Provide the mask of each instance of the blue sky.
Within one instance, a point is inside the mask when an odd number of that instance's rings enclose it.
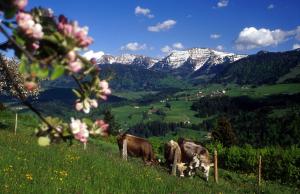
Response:
[[[300,0],[88,0],[82,1],[78,0],[74,1],[50,0],[29,0],[29,7],[40,5],[39,6],[52,8],[55,14],[62,13],[71,19],[78,20],[79,24],[89,26],[89,34],[94,38],[94,42],[90,47],[91,50],[98,51],[102,51],[106,53],[115,55],[123,53],[145,54],[151,56],[165,56],[170,50],[177,49],[177,50],[195,47],[201,47],[216,48],[225,51],[239,53],[250,54],[255,53],[260,50],[279,51],[290,50],[294,48],[300,47],[300,26]]]

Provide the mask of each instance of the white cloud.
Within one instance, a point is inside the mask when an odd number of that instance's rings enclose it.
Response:
[[[275,5],[274,7],[274,4],[270,4],[267,8],[268,9],[274,9]]]
[[[171,45],[173,46],[171,46],[167,45],[161,48],[161,51],[164,53],[169,53],[175,50],[180,50],[184,49],[184,47],[182,43],[178,42],[175,43]]]
[[[264,28],[257,29],[254,27],[247,27],[245,28],[240,32],[238,37],[235,42],[236,46],[237,49],[241,50],[248,49],[252,49],[261,47],[265,47],[273,45],[277,45],[285,41],[289,38],[294,37],[297,39],[300,39],[300,26],[298,26],[295,30],[287,31],[286,31],[279,29],[272,30]]]
[[[150,26],[148,27],[148,31],[153,32],[158,32],[167,30],[173,27],[176,23],[176,21],[174,20],[168,19],[170,20],[167,20],[161,23],[159,23],[154,26]]]
[[[293,45],[293,49],[297,49],[300,48],[300,44],[297,43]]]
[[[219,34],[211,34],[210,37],[212,39],[217,39],[221,37],[221,35]]]
[[[162,52],[165,53],[170,53],[173,49],[169,46],[167,45],[162,48],[161,49]]]
[[[138,15],[143,15],[149,18],[154,18],[154,16],[155,15],[151,14],[151,10],[147,8],[143,8],[139,6],[138,5],[135,9],[135,14]]]
[[[172,45],[174,49],[176,49],[180,50],[184,48],[183,44],[179,42],[178,42],[176,43],[175,43]]]
[[[147,49],[147,45],[145,44],[141,44],[137,42],[131,42],[125,45],[121,46],[121,50],[134,51],[143,50]]]
[[[224,50],[224,47],[221,45],[219,45],[215,48],[218,50]]]
[[[100,51],[99,52],[95,52],[92,50],[89,51],[83,54],[83,58],[84,57],[89,60],[93,58],[99,59],[100,58],[104,55],[104,52]]]
[[[228,6],[229,2],[229,0],[219,0],[218,4],[217,2],[217,7],[220,8]]]

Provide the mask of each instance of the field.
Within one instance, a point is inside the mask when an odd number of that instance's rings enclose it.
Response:
[[[143,114],[147,113],[148,117],[147,120],[151,121],[152,120],[161,120],[169,122],[182,122],[189,121],[192,123],[198,123],[202,120],[194,116],[195,112],[190,109],[192,102],[181,100],[177,101],[170,101],[171,109],[165,107],[165,102],[158,102],[152,103],[148,105],[143,106],[135,105],[128,105],[117,107],[112,108],[112,112],[116,115],[116,120],[121,122],[122,127],[126,127],[131,126],[136,123],[141,122],[143,118]],[[163,110],[167,115],[164,117],[151,112],[151,108],[155,110],[155,109],[159,109]]]
[[[16,136],[13,132],[14,114],[10,112],[0,112],[0,170],[1,174],[0,179],[0,193],[231,193],[256,193],[256,179],[254,174],[247,175],[243,175],[228,171],[220,170],[220,180],[218,185],[213,182],[212,172],[208,184],[201,177],[189,178],[179,178],[170,176],[164,167],[144,166],[140,160],[136,159],[131,159],[127,162],[123,162],[119,158],[117,147],[112,137],[108,139],[94,139],[88,145],[87,150],[83,150],[83,146],[77,143],[71,146],[63,143],[58,145],[53,145],[49,147],[39,147],[32,133],[37,124],[37,120],[30,115],[20,115],[19,127]],[[284,186],[271,182],[263,182],[261,190],[264,193],[295,193],[300,191],[296,189]]]

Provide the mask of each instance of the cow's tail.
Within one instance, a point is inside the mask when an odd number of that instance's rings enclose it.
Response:
[[[123,140],[122,153],[122,158],[125,160],[127,160],[127,154],[128,156],[127,149],[127,140],[125,139]]]

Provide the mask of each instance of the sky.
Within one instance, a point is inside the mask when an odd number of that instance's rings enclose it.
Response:
[[[291,50],[300,47],[300,0],[83,0],[67,1],[57,0],[29,0],[28,8],[35,6],[40,6],[53,9],[55,15],[63,14],[72,20],[77,20],[81,26],[89,26],[89,35],[94,39],[94,43],[88,48],[93,52],[103,51],[106,54],[119,55],[123,53],[141,54],[156,57],[164,56],[173,50],[182,50],[195,47],[208,48],[242,54],[253,54],[261,50],[274,51],[282,51]]]

